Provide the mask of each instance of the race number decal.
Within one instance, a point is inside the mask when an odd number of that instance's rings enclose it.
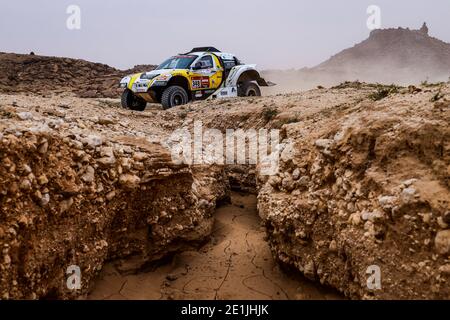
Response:
[[[209,88],[210,84],[209,77],[193,77],[192,80],[192,89],[198,89]]]
[[[193,79],[192,82],[192,88],[195,89],[200,89],[201,87],[201,80],[195,79]]]

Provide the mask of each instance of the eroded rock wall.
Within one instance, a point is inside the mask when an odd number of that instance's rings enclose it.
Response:
[[[279,260],[300,270],[306,277],[337,289],[350,298],[403,299],[450,299],[450,293],[450,127],[450,101],[433,102],[415,97],[398,95],[380,102],[362,101],[349,110],[339,108],[329,113],[317,113],[304,122],[285,126],[287,138],[281,157],[279,174],[271,177],[259,176],[258,206],[261,217],[265,220],[269,242],[274,254]],[[373,265],[380,269],[381,288],[366,285],[368,280],[372,284]]]
[[[124,141],[113,141],[93,135],[82,137],[68,133],[62,136],[55,132],[36,133],[25,130],[11,134],[5,131],[0,137],[0,269],[0,297],[8,299],[53,298],[74,298],[87,293],[92,281],[107,260],[125,258],[133,261],[133,268],[139,268],[170,253],[201,242],[208,238],[213,224],[212,214],[217,200],[227,197],[228,188],[222,170],[214,167],[192,168],[182,165],[173,165],[167,151],[155,143],[146,143],[144,139],[128,138]],[[82,289],[73,291],[67,288],[67,268],[72,265],[80,267]]]

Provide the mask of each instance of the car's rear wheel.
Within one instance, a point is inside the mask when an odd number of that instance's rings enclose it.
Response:
[[[245,82],[241,84],[240,84],[238,88],[238,96],[242,97],[261,96],[261,91],[259,87],[256,83],[252,82]]]
[[[168,109],[173,107],[176,106],[186,104],[189,102],[189,98],[187,93],[185,89],[179,86],[170,86],[163,92],[161,100],[161,103],[164,109]]]
[[[123,108],[129,109],[137,111],[144,111],[146,107],[147,103],[144,99],[141,98],[136,96],[131,90],[127,89],[123,92],[121,99],[121,103]]]

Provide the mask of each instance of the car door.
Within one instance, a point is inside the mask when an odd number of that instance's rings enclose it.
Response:
[[[194,63],[194,68],[193,73],[191,76],[191,87],[193,91],[202,90],[215,89],[219,87],[222,81],[222,76],[223,72],[218,59],[213,55],[209,54],[205,54],[199,59]]]

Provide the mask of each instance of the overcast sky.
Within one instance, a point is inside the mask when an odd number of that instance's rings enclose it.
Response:
[[[340,1],[332,0],[229,0],[225,1],[209,0],[200,1],[184,0],[34,0],[0,0],[0,51],[7,52],[28,53],[33,50],[37,54],[73,57],[104,63],[121,68],[127,68],[137,64],[157,64],[169,56],[186,51],[195,46],[212,45],[223,51],[235,53],[245,62],[256,63],[262,68],[298,68],[317,65],[339,51],[365,39],[370,31],[366,25],[368,15],[366,11],[369,5],[377,5],[381,8],[382,27],[402,27],[419,28],[424,21],[428,23],[431,35],[450,43],[450,0],[444,0],[344,0]],[[69,30],[66,26],[66,21],[69,16],[66,12],[67,7],[72,4],[81,7],[81,30]]]

